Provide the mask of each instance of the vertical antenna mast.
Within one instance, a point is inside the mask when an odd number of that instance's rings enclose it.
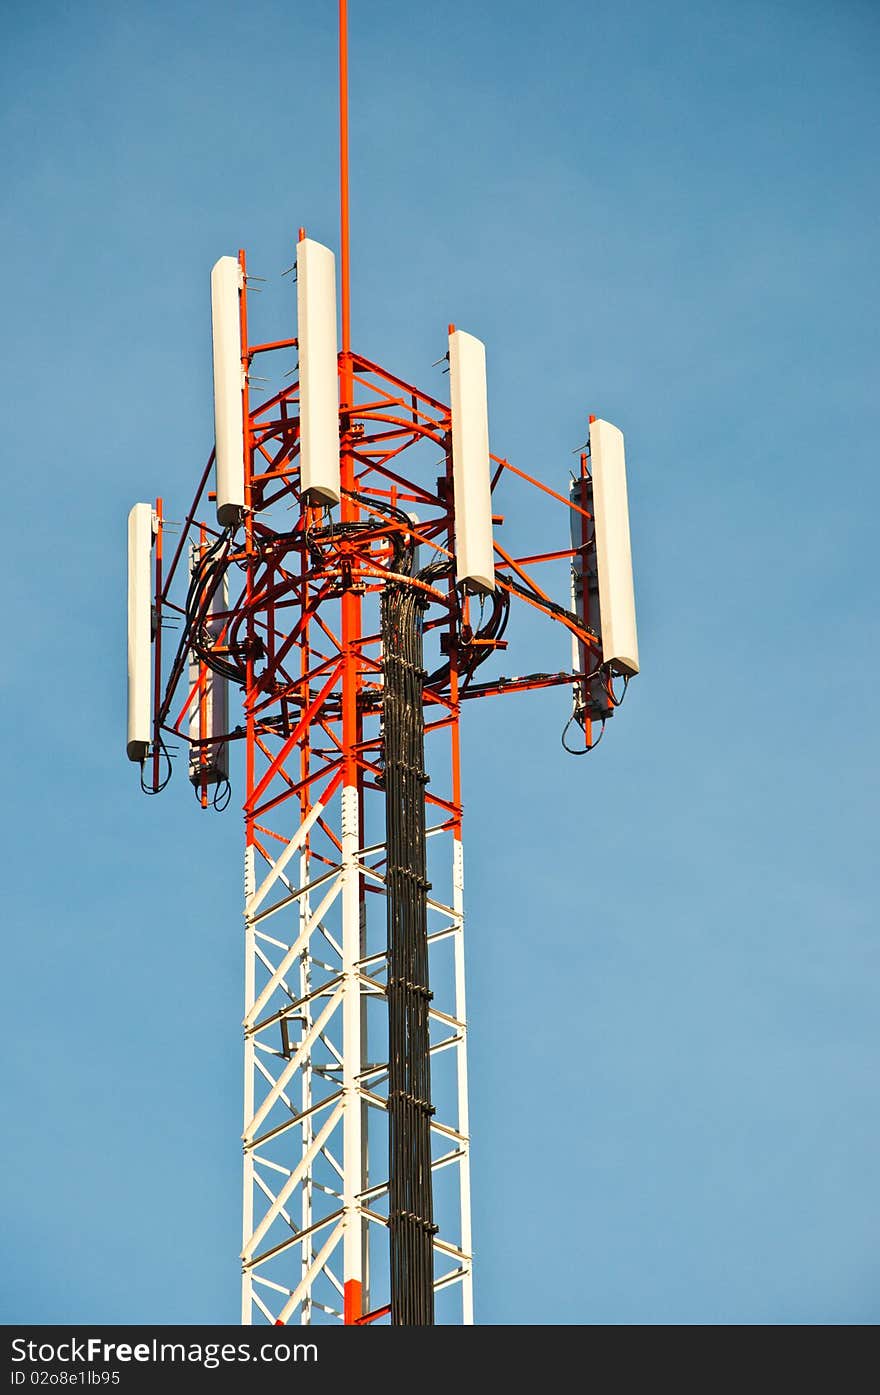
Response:
[[[347,0],[339,0],[339,97],[340,119],[340,268],[342,353],[347,357],[350,352],[350,233],[349,174],[348,54],[348,9]]]

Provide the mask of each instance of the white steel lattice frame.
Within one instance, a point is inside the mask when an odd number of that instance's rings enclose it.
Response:
[[[387,1226],[387,1171],[369,1168],[370,1114],[382,1116],[386,1107],[387,1065],[369,1058],[365,1000],[384,998],[385,956],[381,949],[368,952],[365,930],[368,915],[384,922],[383,846],[359,846],[357,805],[337,774],[331,775],[313,804],[303,792],[298,800],[301,822],[287,839],[261,820],[246,853],[246,960],[243,1281],[242,1321],[311,1321],[320,1313],[339,1320],[345,1316],[345,1289],[359,1271],[365,1309],[370,1307],[370,1230]],[[451,1052],[455,1059],[456,1091],[453,1117],[434,1119],[435,1168],[453,1167],[458,1179],[459,1205],[455,1238],[442,1231],[436,1238],[438,1288],[455,1282],[461,1286],[461,1319],[472,1320],[462,857],[460,828],[434,806],[435,820],[428,836],[446,844],[449,890],[444,901],[432,891],[429,901],[431,946],[435,957],[452,944],[454,974],[434,976],[434,982],[453,981],[452,1003],[433,1003],[434,1053]],[[347,954],[345,888],[356,891],[357,947]],[[355,1057],[343,1044],[352,1018],[360,1036]],[[353,1135],[359,1175],[347,1164]],[[349,1235],[348,1260],[336,1265]],[[346,1138],[346,1110],[352,1125]]]

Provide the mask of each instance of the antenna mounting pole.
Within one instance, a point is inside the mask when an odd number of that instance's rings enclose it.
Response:
[[[347,0],[339,0],[339,87],[340,109],[340,225],[341,333],[342,354],[347,356],[350,352],[350,253],[349,230],[349,126],[348,103],[348,45]]]

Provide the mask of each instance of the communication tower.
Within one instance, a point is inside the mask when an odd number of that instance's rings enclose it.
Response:
[[[623,441],[617,427],[592,417],[577,473],[563,494],[490,450],[485,346],[462,328],[448,330],[449,405],[366,358],[350,342],[347,3],[340,0],[341,233],[338,318],[335,253],[300,231],[296,249],[297,335],[274,342],[253,343],[248,330],[249,280],[245,254],[221,256],[211,272],[215,442],[167,566],[164,502],[135,504],[128,525],[128,758],[140,766],[142,787],[154,794],[169,780],[171,742],[186,742],[191,782],[203,809],[228,803],[232,749],[242,747],[244,825],[244,1064],[242,1322],[424,1323],[473,1321],[464,929],[464,858],[459,725],[464,703],[542,688],[571,689],[568,750],[591,750],[638,666]],[[515,677],[492,676],[512,613],[525,607],[569,634],[571,667]],[[514,487],[558,509],[558,546],[548,551],[509,551],[495,501]],[[296,356],[291,383],[259,402],[254,364],[269,355]],[[571,570],[562,596],[535,577],[553,562]],[[166,653],[162,626],[172,618],[180,625],[177,644]]]

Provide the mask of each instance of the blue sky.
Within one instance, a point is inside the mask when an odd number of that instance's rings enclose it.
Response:
[[[493,447],[551,482],[564,478],[591,411],[626,431],[642,669],[596,755],[574,762],[559,747],[566,700],[552,691],[466,711],[465,780],[477,1311],[480,1322],[862,1322],[878,1320],[877,740],[877,266],[880,15],[871,3],[782,0],[412,5],[352,1],[353,321],[357,348],[434,391],[448,320],[487,342]],[[3,850],[5,1171],[0,1221],[9,1248],[0,1279],[0,1313],[6,1321],[236,1321],[238,1305],[241,956],[239,820],[199,816],[181,774],[161,800],[143,800],[124,756],[124,519],[131,502],[163,493],[179,518],[211,445],[208,273],[214,259],[245,245],[253,271],[271,277],[260,306],[267,329],[292,324],[291,251],[298,227],[336,244],[335,6],[327,3],[52,3],[7,14],[0,62],[1,224],[5,267],[0,418],[6,465]]]

